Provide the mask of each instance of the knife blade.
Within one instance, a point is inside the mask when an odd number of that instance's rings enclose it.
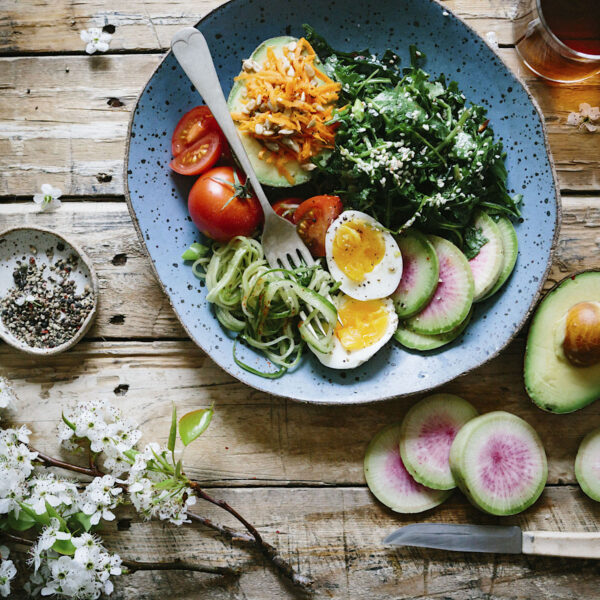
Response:
[[[420,523],[405,526],[395,531],[384,539],[384,544],[400,546],[415,546],[456,551],[509,553],[513,554],[522,552],[522,532],[519,526],[492,526],[461,524]]]
[[[519,554],[517,553],[580,558],[591,558],[600,559],[600,532],[523,531],[517,526],[491,526],[463,524],[422,523],[407,525],[397,530],[384,539],[385,544],[397,546],[413,546],[456,551]]]

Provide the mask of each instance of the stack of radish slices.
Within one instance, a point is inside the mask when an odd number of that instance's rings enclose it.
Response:
[[[482,210],[475,214],[473,226],[485,240],[477,255],[469,260],[458,247],[445,239],[434,235],[424,235],[415,230],[408,230],[397,239],[403,259],[402,279],[392,298],[401,323],[393,336],[400,344],[410,349],[425,351],[437,349],[456,339],[466,329],[471,317],[473,303],[485,300],[497,292],[507,280],[515,266],[518,252],[517,236],[510,220],[505,217],[492,218]]]
[[[475,408],[466,400],[450,394],[436,394],[421,401],[409,410],[402,422],[387,426],[374,437],[367,449],[364,464],[365,477],[371,492],[384,504],[396,512],[413,513],[425,511],[442,503],[457,486],[477,508],[495,515],[512,515],[526,509],[538,499],[545,485],[547,477],[547,462],[545,452],[537,433],[521,418],[503,411],[498,411],[479,416]]]

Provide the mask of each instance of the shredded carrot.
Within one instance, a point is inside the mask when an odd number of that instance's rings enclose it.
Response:
[[[261,150],[258,157],[269,164],[273,164],[292,186],[295,181],[287,167],[288,163],[296,159],[301,165],[309,162],[324,149],[334,147],[334,126],[326,124],[332,118],[341,85],[333,81],[315,66],[316,55],[312,46],[302,37],[292,51],[289,46],[282,47],[283,56],[278,56],[272,46],[267,48],[266,58],[258,71],[244,71],[235,79],[245,84],[244,106],[241,111],[233,112],[232,116],[241,132],[267,144],[269,151]]]

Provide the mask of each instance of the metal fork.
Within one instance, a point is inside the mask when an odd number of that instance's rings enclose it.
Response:
[[[274,212],[258,180],[232,119],[216,72],[211,54],[203,34],[192,26],[178,31],[171,40],[171,48],[179,63],[210,109],[251,184],[264,212],[264,226],[261,240],[266,259],[272,268],[282,268],[290,269],[304,265],[309,266],[313,265],[314,261],[309,251],[298,234],[294,225]]]

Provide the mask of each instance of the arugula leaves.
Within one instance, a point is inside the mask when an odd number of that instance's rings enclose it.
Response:
[[[391,231],[399,231],[412,225],[450,239],[468,252],[476,255],[483,242],[478,235],[468,230],[474,210],[479,207],[489,213],[519,217],[520,194],[511,198],[506,189],[506,172],[502,142],[496,141],[486,119],[486,108],[467,103],[456,82],[446,82],[443,74],[433,80],[421,67],[427,57],[411,45],[411,67],[401,69],[399,57],[389,49],[379,58],[366,49],[358,52],[335,51],[312,27],[305,25],[306,37],[322,60],[325,73],[342,84],[338,110],[332,121],[337,123],[335,148],[328,159],[319,160],[314,180],[321,192],[340,194],[346,206],[369,213]]]

